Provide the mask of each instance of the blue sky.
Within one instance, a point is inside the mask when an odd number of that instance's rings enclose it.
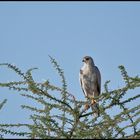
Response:
[[[140,49],[140,2],[0,2],[0,63],[8,62],[13,64],[13,63],[24,71],[32,67],[38,67],[39,69],[33,72],[35,80],[39,81],[43,81],[43,79],[48,79],[56,85],[61,85],[59,77],[50,62],[48,55],[49,55],[55,58],[64,70],[68,86],[68,91],[74,94],[77,99],[84,100],[84,95],[81,90],[78,77],[79,75],[79,70],[82,65],[82,59],[85,55],[89,55],[93,57],[95,63],[101,71],[102,79],[102,92],[105,81],[111,80],[110,89],[121,87],[123,84],[119,69],[118,68],[119,65],[124,65],[129,75],[135,76],[140,73],[139,57]],[[1,88],[0,91],[0,102],[7,97],[8,101],[3,110],[1,110],[0,121],[5,123],[8,119],[8,123],[17,122],[24,122],[24,120],[29,120],[25,110],[20,110],[20,105],[30,101],[23,100],[23,97],[19,96],[17,92]],[[4,68],[0,68],[0,81],[3,82],[21,80],[15,73]]]

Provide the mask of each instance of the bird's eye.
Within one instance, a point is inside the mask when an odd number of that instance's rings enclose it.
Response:
[[[89,58],[86,58],[86,60],[89,60]]]

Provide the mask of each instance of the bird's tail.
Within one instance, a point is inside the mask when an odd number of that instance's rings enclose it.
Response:
[[[93,114],[95,117],[99,117],[100,116],[99,103],[95,102],[97,103],[91,105],[91,108],[93,112]]]

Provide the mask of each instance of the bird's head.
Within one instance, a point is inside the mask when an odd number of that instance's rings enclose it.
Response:
[[[94,65],[94,61],[93,61],[92,57],[88,56],[85,56],[82,61],[83,63],[84,61],[84,64],[90,65]]]

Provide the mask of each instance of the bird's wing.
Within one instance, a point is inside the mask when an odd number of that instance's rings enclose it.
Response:
[[[97,78],[97,89],[100,95],[101,89],[101,75],[99,70],[97,66],[95,66],[95,71]]]

